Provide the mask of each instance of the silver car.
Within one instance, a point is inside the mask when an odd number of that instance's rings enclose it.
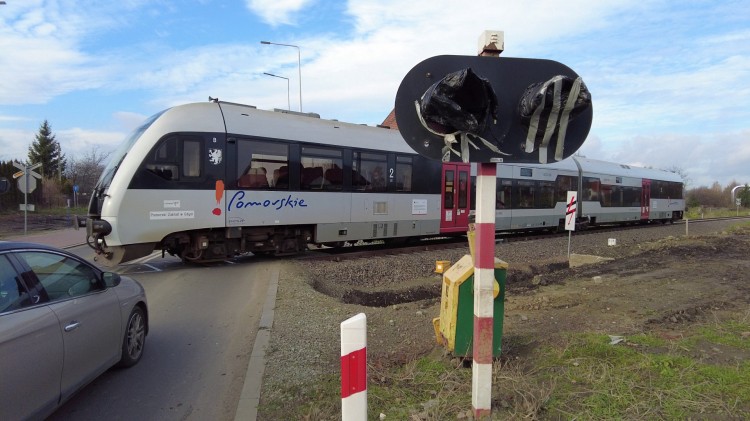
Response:
[[[105,272],[74,255],[52,247],[26,243],[0,241],[0,420],[41,419],[50,414],[77,391],[114,365],[128,367],[137,363],[142,357],[148,328],[148,312],[144,288],[134,280],[111,272]]]

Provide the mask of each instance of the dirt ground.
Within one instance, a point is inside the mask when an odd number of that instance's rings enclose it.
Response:
[[[506,304],[506,321],[507,331],[520,335],[526,334],[544,338],[554,336],[562,332],[589,332],[625,336],[643,332],[651,332],[668,339],[680,338],[683,332],[698,324],[730,317],[741,320],[750,318],[750,229],[741,234],[718,235],[687,239],[669,239],[647,244],[639,253],[605,263],[556,271],[542,277],[543,286],[530,284],[511,285]],[[727,350],[714,348],[706,350],[705,358],[744,361],[749,355],[728,355]]]
[[[568,269],[562,261],[534,262],[533,267],[510,266],[506,291],[502,359],[522,359],[534,349],[566,332],[586,332],[625,336],[648,332],[669,339],[676,339],[697,325],[731,317],[735,320],[750,320],[750,227],[738,232],[685,237],[669,237],[659,240],[617,247],[618,257],[611,261]],[[435,275],[381,288],[389,294],[420,294],[403,303],[379,307],[365,306],[355,300],[342,303],[342,298],[362,297],[363,292],[336,276],[316,276],[313,263],[286,264],[281,276],[264,389],[265,399],[273,399],[274,388],[296,383],[305,384],[336,369],[338,362],[338,323],[360,312],[367,314],[368,336],[368,364],[375,370],[404,364],[431,353],[446,351],[436,343],[432,320],[440,311],[440,275]],[[723,363],[750,358],[750,352],[707,345],[698,358]],[[384,258],[383,270],[388,271],[388,258]],[[425,256],[425,260],[432,265],[435,259]],[[742,334],[750,341],[750,331]]]
[[[24,224],[28,233],[36,233],[48,230],[63,229],[73,227],[72,214],[64,215],[53,215],[42,212],[28,212],[25,218],[24,212],[14,212],[12,213],[4,213],[0,214],[0,240],[12,236],[24,235]]]

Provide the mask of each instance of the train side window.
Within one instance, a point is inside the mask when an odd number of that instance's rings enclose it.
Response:
[[[535,203],[535,182],[531,181],[520,180],[517,182],[518,200],[518,208],[533,208]]]
[[[408,192],[412,191],[412,187],[413,161],[411,156],[399,156],[396,157],[396,190],[399,191]]]
[[[353,171],[353,186],[355,190],[382,191],[386,191],[385,170],[387,166],[385,154],[362,152],[355,151],[353,155],[353,161],[352,165]]]
[[[185,139],[183,142],[183,176],[188,177],[201,177],[201,142],[198,140]]]
[[[468,205],[468,171],[459,171],[458,184],[458,209],[466,209]]]
[[[634,187],[623,187],[623,205],[629,207],[641,207],[641,198],[642,188]]]
[[[261,141],[244,139],[237,139],[238,148],[237,183],[238,188],[259,190],[270,189],[278,189],[285,190],[289,188],[289,146],[285,143]]]
[[[444,209],[453,209],[454,205],[455,174],[454,170],[445,170],[444,191]]]
[[[600,180],[597,178],[588,177],[584,177],[583,200],[592,201],[599,201],[600,184]]]
[[[602,207],[612,207],[613,205],[612,199],[613,193],[613,186],[609,185],[602,185],[600,190],[601,202]]]
[[[179,166],[176,160],[179,155],[179,139],[176,137],[171,137],[162,140],[152,153],[146,166],[149,171],[166,180],[175,181],[180,179]]]
[[[501,209],[510,208],[511,202],[512,180],[503,179],[499,179],[496,185],[496,209]]]
[[[300,181],[300,189],[305,190],[341,190],[343,187],[343,154],[342,150],[317,147],[302,146],[301,151],[301,155],[300,160],[301,166]]]
[[[555,186],[554,182],[548,181],[539,181],[539,190],[537,198],[538,203],[536,207],[541,208],[554,208],[555,204]]]
[[[609,206],[616,207],[623,207],[623,195],[624,187],[615,185],[611,186],[611,198],[610,196],[611,201]]]
[[[556,184],[556,201],[565,203],[567,200],[567,191],[578,191],[577,181],[577,177],[561,175],[557,177],[555,184]]]

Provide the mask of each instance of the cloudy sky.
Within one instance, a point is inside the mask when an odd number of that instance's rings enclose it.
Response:
[[[318,113],[324,118],[375,125],[381,123],[393,107],[396,91],[404,75],[421,60],[440,54],[476,55],[479,35],[486,29],[505,31],[506,57],[546,58],[563,62],[581,75],[594,97],[594,125],[580,153],[592,158],[659,168],[681,167],[689,176],[691,186],[750,182],[750,3],[746,0],[625,1],[621,0],[502,0],[498,1],[390,0],[8,0],[0,8],[0,160],[24,159],[42,120],[48,120],[67,157],[79,157],[95,147],[101,152],[112,151],[124,136],[149,115],[176,104],[204,101],[210,96],[265,108],[300,108],[297,48],[260,44],[261,40],[300,46],[302,111]],[[266,72],[289,78],[289,91],[285,79],[265,76]]]

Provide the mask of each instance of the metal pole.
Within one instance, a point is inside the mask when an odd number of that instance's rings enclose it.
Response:
[[[290,83],[288,78],[287,77],[288,93],[288,110],[290,110],[290,87],[289,83]]]
[[[290,110],[290,91],[289,78],[281,76],[280,76],[266,72],[264,72],[264,74],[270,76],[278,78],[284,79],[287,81],[288,89],[288,110]]]
[[[495,210],[497,163],[479,163],[478,168],[476,194],[476,257],[474,261],[474,306],[472,384],[472,407],[474,419],[487,419],[491,413],[491,401],[492,381],[494,309],[493,296],[495,249]]]
[[[302,112],[302,92],[301,71],[301,52],[299,47],[296,47],[298,52],[298,66],[299,88],[299,111]]]
[[[28,205],[28,201],[27,197],[29,188],[29,181],[28,177],[30,176],[29,172],[29,168],[27,164],[24,164],[25,189],[24,194],[24,236],[28,235],[27,234],[27,219]]]

